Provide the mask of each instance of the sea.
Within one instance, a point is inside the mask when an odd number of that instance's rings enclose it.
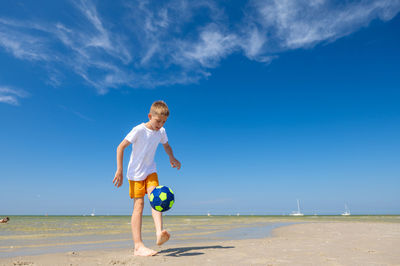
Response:
[[[10,222],[0,225],[0,258],[63,252],[75,252],[83,250],[104,249],[114,249],[133,248],[130,222],[131,216],[10,216]],[[400,215],[380,215],[322,216],[315,215],[299,217],[285,216],[259,216],[255,215],[227,216],[185,216],[165,215],[164,220],[164,228],[172,234],[171,240],[165,245],[201,242],[264,238],[271,236],[273,229],[297,223],[316,222],[341,222],[345,221],[368,222],[400,222]],[[155,246],[155,233],[154,224],[151,216],[143,216],[142,235],[144,243],[150,247]]]

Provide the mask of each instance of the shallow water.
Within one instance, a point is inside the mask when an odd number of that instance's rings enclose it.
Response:
[[[10,222],[6,224],[0,224],[0,257],[8,257],[58,252],[77,251],[91,249],[133,248],[130,224],[130,216],[10,216]],[[164,216],[164,227],[173,234],[169,244],[244,239],[262,238],[270,236],[272,229],[289,224],[304,222],[344,221],[365,222],[400,222],[400,216],[307,216],[301,217],[279,216]],[[151,216],[144,216],[142,232],[145,245],[154,246],[155,238],[154,224]]]

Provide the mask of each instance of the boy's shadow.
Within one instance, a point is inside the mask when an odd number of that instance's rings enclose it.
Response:
[[[190,247],[172,248],[160,251],[157,253],[167,256],[172,256],[176,257],[183,256],[192,256],[205,254],[202,252],[189,252],[192,251],[208,249],[225,249],[234,248],[234,246],[224,246],[216,245],[214,246],[204,246]]]

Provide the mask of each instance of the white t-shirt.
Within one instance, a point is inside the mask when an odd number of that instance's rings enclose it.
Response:
[[[135,181],[140,181],[145,180],[148,175],[152,173],[156,172],[156,165],[154,161],[154,158],[157,147],[160,142],[164,144],[168,142],[168,140],[165,129],[163,127],[157,131],[149,129],[145,126],[145,123],[142,123],[131,130],[129,134],[124,138],[132,144],[132,151],[127,171],[127,179]]]

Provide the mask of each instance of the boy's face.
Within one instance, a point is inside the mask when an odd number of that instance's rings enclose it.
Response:
[[[149,124],[152,130],[156,130],[157,131],[161,129],[165,123],[168,117],[160,115],[154,115],[150,113],[148,116],[150,121],[149,120]]]

